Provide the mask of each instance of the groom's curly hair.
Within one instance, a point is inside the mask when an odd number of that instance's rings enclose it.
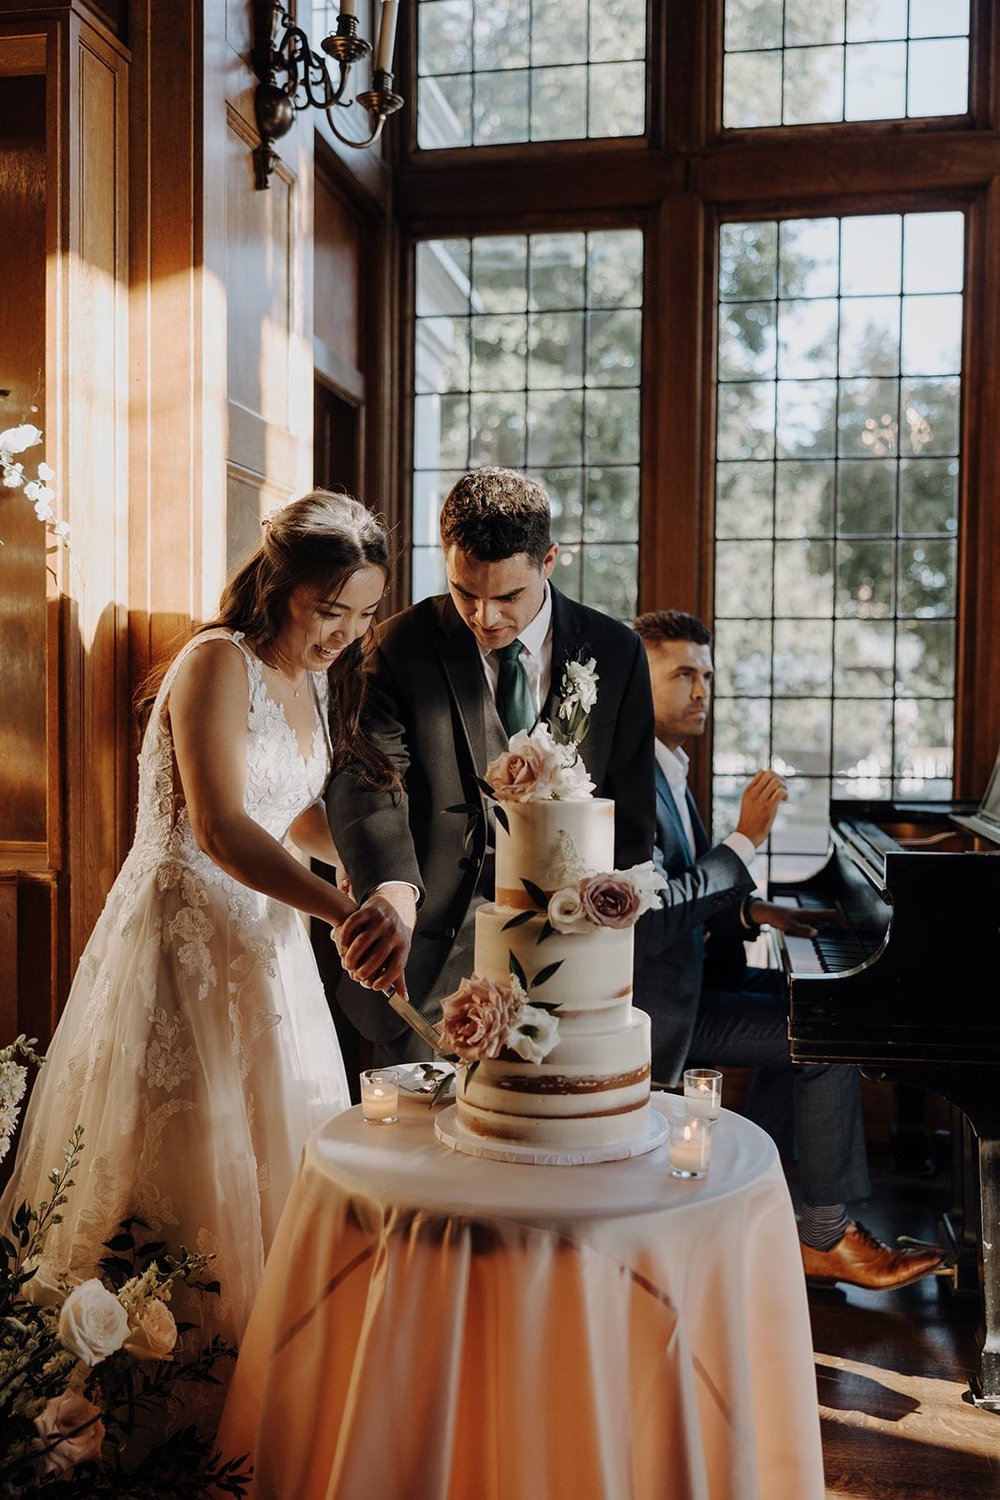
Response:
[[[478,561],[487,562],[501,561],[519,554],[527,554],[536,567],[541,568],[551,543],[551,518],[549,497],[542,484],[514,469],[488,466],[467,473],[454,485],[445,500],[440,517],[440,535],[444,549],[454,546]]]

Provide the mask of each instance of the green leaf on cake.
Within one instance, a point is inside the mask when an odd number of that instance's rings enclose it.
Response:
[[[528,988],[527,979],[522,965],[513,951],[509,951],[508,957],[509,963],[509,971],[513,976],[521,985],[526,992]]]
[[[523,911],[503,924],[502,931],[506,931],[520,926],[534,918],[536,914],[531,911]]]
[[[548,920],[546,919],[542,924],[538,935],[536,939],[536,944],[543,941],[554,934],[556,930]]]
[[[473,814],[477,816],[482,812],[481,805],[472,803],[464,802],[446,807],[444,811],[451,813],[461,813],[469,815]]]
[[[548,907],[548,899],[544,891],[535,883],[523,877],[521,882],[525,890],[540,911],[546,911]]]
[[[496,795],[494,789],[487,781],[477,776],[475,779],[476,784],[487,798],[494,800]]]
[[[563,960],[559,960],[545,967],[536,974],[532,983],[532,988],[542,985],[554,975],[562,965]]]
[[[510,831],[509,826],[509,822],[505,810],[498,805],[494,809],[496,821],[503,830],[509,835]]]

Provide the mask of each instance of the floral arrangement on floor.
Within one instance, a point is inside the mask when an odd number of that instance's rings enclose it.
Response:
[[[160,1500],[246,1494],[250,1476],[241,1471],[242,1459],[224,1462],[191,1425],[169,1432],[167,1424],[201,1383],[220,1384],[213,1370],[218,1360],[234,1357],[235,1349],[216,1341],[189,1357],[177,1352],[187,1325],[176,1322],[168,1303],[180,1284],[205,1296],[218,1292],[218,1284],[204,1279],[210,1257],[184,1251],[174,1259],[162,1242],[138,1238],[144,1226],[127,1220],[107,1245],[99,1276],[76,1283],[60,1274],[54,1287],[34,1285],[49,1229],[60,1220],[85,1145],[80,1127],[62,1151],[62,1165],[51,1172],[49,1199],[35,1207],[20,1203],[0,1237],[0,1497],[41,1497],[55,1484],[79,1500]],[[6,1154],[25,1090],[26,1070],[18,1058],[39,1064],[33,1041],[22,1036],[0,1051],[0,1159]]]
[[[24,463],[19,456],[27,449],[41,443],[42,431],[31,423],[22,423],[17,426],[0,431],[0,485],[7,489],[22,489],[25,497],[33,506],[37,517],[60,543],[68,546],[69,524],[57,517],[52,505],[56,494],[49,484],[55,472],[44,462],[37,465],[35,479],[26,476]]]

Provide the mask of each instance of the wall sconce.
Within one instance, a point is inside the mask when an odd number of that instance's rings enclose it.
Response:
[[[257,189],[266,189],[277,159],[271,144],[285,135],[293,124],[295,113],[311,106],[324,110],[334,135],[347,146],[363,148],[378,140],[385,120],[403,106],[404,98],[393,91],[392,60],[399,0],[381,0],[381,21],[373,63],[371,88],[358,94],[356,102],[369,113],[370,131],[365,140],[355,140],[339,131],[334,112],[337,107],[351,107],[356,100],[346,95],[351,65],[372,52],[372,45],[357,34],[356,0],[341,0],[336,28],[319,43],[325,58],[313,51],[307,36],[281,4],[268,0],[254,0],[254,46],[250,59],[259,82],[255,92],[255,109],[261,143],[254,151]],[[328,70],[329,59],[340,67],[336,86]]]

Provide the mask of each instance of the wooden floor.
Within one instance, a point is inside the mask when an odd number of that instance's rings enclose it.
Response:
[[[822,1427],[827,1500],[966,1500],[1000,1500],[1000,1415],[973,1406],[968,1381],[978,1362],[976,1335],[981,1310],[978,1296],[953,1296],[943,1278],[931,1277],[899,1292],[874,1294],[856,1289],[810,1290],[809,1296]],[[937,1240],[939,1219],[950,1203],[950,1176],[943,1170],[928,1178],[895,1173],[887,1146],[870,1148],[874,1193],[868,1205],[851,1207],[881,1237],[891,1243],[899,1232]]]

